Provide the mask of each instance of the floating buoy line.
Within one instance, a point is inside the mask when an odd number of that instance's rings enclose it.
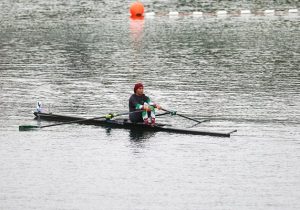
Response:
[[[235,11],[231,11],[229,12],[225,10],[221,10],[213,12],[208,13],[210,12],[195,11],[191,13],[180,12],[176,11],[170,11],[167,13],[160,13],[150,12],[144,13],[144,5],[138,0],[137,1],[132,3],[130,7],[130,14],[132,19],[143,17],[165,16],[175,17],[180,16],[192,16],[196,17],[215,16],[222,16],[220,17],[229,16],[245,16],[249,15],[260,16],[268,16],[273,15],[277,16],[292,15],[298,15],[299,11],[297,8],[293,8],[286,10],[278,10],[272,9],[260,10],[252,11],[254,10],[244,9]]]
[[[166,13],[160,12],[157,13],[153,12],[147,12],[143,15],[146,17],[164,16],[175,17],[184,16],[203,17],[215,17],[213,16],[220,17],[224,17],[229,16],[233,17],[244,16],[272,16],[272,15],[276,16],[295,15],[299,15],[299,9],[277,10],[272,9],[255,11],[244,9],[246,10],[231,11],[221,10],[213,12],[203,12],[199,11],[189,12],[191,13],[185,12],[171,11]]]

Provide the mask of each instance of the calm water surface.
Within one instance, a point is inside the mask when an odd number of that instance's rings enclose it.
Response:
[[[299,8],[299,2],[251,3],[247,2],[165,1],[144,1],[147,8],[162,14],[142,20],[131,20],[127,14],[130,1],[121,2],[109,1],[70,1],[66,3],[59,1],[4,1],[0,3],[0,151],[0,209],[10,210],[27,209],[235,209],[300,209],[300,203],[300,75],[299,71],[300,61],[300,15],[283,12],[290,8]],[[103,128],[73,124],[20,133],[17,126],[24,124],[45,125],[50,122],[36,122],[32,115],[37,101],[42,101],[45,109],[57,113],[90,117],[101,116],[110,112],[127,112],[128,98],[132,93],[133,86],[136,81],[143,81],[148,95],[164,107],[198,119],[212,119],[195,128],[203,130],[222,131],[239,130],[229,138],[222,138],[162,133],[139,133],[121,129],[110,130]],[[239,9],[276,9],[284,11],[279,15],[259,15],[215,17],[211,15],[197,18],[187,15],[172,18],[163,14],[175,9],[186,13],[201,10],[207,12],[224,9],[231,11]],[[157,120],[179,127],[191,127],[193,123],[177,116],[164,116]]]

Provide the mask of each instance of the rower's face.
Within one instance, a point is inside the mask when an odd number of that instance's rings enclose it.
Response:
[[[137,95],[143,95],[144,93],[144,89],[145,88],[141,87],[137,89],[136,92]]]

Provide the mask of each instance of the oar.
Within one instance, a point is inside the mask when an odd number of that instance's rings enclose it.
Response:
[[[190,120],[197,122],[198,124],[206,121],[210,121],[208,120],[206,120],[200,121],[186,116],[173,111],[170,111],[162,108],[161,110],[171,113],[173,115],[177,115]]]
[[[105,119],[111,119],[111,118],[123,115],[127,115],[136,112],[140,112],[144,110],[138,110],[136,111],[123,113],[115,114],[108,114],[104,116],[96,117],[85,119],[71,121],[58,123],[54,124],[47,125],[43,126],[27,125],[23,125],[19,126],[19,131],[24,131],[32,129],[41,128],[56,126],[61,125],[67,124],[78,123],[87,121],[91,120],[107,118]]]
[[[165,112],[163,113],[154,115],[157,116],[155,117],[166,115],[171,113],[169,112]]]

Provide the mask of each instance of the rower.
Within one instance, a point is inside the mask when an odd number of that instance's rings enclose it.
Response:
[[[142,83],[136,83],[134,87],[134,92],[129,99],[129,113],[130,111],[129,117],[130,121],[134,122],[135,123],[140,122],[144,122],[144,124],[149,125],[149,119],[151,124],[153,127],[155,124],[155,108],[160,109],[162,108],[157,104],[152,102],[149,97],[144,94],[144,87]],[[137,111],[141,110],[141,112]]]

